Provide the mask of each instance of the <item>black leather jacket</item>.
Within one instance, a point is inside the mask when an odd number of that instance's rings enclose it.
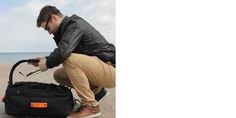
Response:
[[[46,64],[48,68],[52,68],[59,65],[60,64],[68,57],[69,57],[71,53],[77,53],[84,54],[92,56],[96,56],[100,59],[105,62],[111,61],[114,65],[115,63],[115,46],[107,41],[105,39],[98,31],[82,18],[76,15],[73,15],[70,17],[65,16],[58,30],[54,35],[54,39],[58,47],[50,54],[47,58]]]

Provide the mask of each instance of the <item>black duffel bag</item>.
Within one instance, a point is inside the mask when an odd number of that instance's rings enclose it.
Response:
[[[68,116],[72,111],[74,107],[74,101],[73,96],[71,90],[67,87],[60,85],[43,83],[35,82],[15,82],[13,85],[13,73],[16,67],[20,64],[24,62],[32,62],[37,60],[22,60],[18,62],[12,67],[12,68],[10,72],[9,81],[8,88],[7,86],[5,97],[3,101],[5,102],[5,110],[6,114],[20,116],[33,116],[52,117],[56,118]]]

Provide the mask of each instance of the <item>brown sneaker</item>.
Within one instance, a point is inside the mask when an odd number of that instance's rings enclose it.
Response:
[[[68,118],[99,118],[97,117],[101,116],[101,114],[100,109],[98,105],[96,106],[95,107],[86,105],[87,106],[82,106],[81,110],[78,111],[80,112],[73,113],[69,116],[66,117]]]

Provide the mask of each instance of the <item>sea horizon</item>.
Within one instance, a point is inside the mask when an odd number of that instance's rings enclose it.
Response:
[[[33,51],[31,52],[0,52],[1,53],[49,53],[51,51],[46,52],[48,51]]]
[[[0,52],[0,64],[6,64],[15,63],[23,59],[31,59],[36,57],[40,57],[47,56],[51,53],[49,52]]]

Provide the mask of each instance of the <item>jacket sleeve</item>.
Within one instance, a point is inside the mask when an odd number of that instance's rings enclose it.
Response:
[[[47,58],[46,64],[48,68],[52,68],[61,64],[66,58],[70,56],[71,52],[78,46],[81,40],[83,34],[80,28],[74,23],[70,23],[66,28],[60,41],[58,44],[58,48],[55,48],[54,50]]]

